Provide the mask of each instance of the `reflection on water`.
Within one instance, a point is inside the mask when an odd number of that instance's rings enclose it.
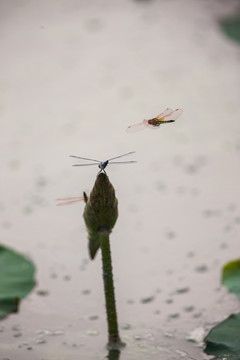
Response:
[[[120,358],[120,352],[121,354],[120,350],[114,349],[110,349],[112,350],[109,350],[107,357],[107,359],[112,360],[119,360]]]

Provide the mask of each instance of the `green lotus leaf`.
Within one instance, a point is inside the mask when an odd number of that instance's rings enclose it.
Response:
[[[22,255],[4,246],[0,245],[0,319],[2,319],[10,313],[18,311],[18,307],[20,300],[28,295],[31,291],[35,284],[34,279],[35,268],[32,262],[28,259]]]
[[[237,296],[240,297],[240,258],[236,260],[228,263],[223,267],[222,274],[222,282],[228,289],[228,291],[233,293]]]
[[[222,29],[226,36],[227,36],[231,39],[239,43],[240,43],[240,18],[239,16],[231,18],[222,20],[220,23],[220,25]]]
[[[217,359],[238,360],[240,359],[240,343],[239,339],[240,323],[240,313],[238,314],[232,314],[225,320],[216,326],[212,329],[210,331],[204,340],[206,344],[205,353],[209,355],[214,355]]]

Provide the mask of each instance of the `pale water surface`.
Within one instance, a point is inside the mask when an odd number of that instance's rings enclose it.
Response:
[[[232,0],[112,1],[17,0],[0,2],[1,29],[0,128],[1,144],[1,243],[31,257],[37,268],[37,287],[21,304],[19,314],[11,315],[0,323],[0,359],[21,360],[104,359],[107,354],[105,347],[107,337],[100,255],[92,262],[88,259],[87,236],[82,217],[84,203],[63,207],[55,207],[55,198],[81,195],[83,191],[89,193],[95,180],[98,167],[72,168],[71,154],[103,160],[133,150],[137,153],[125,160],[138,160],[137,164],[108,166],[107,172],[119,200],[119,218],[111,237],[113,264],[121,338],[128,344],[120,356],[121,360],[150,359],[208,359],[197,344],[186,340],[190,337],[199,342],[210,328],[233,312],[239,311],[239,302],[220,285],[221,268],[226,262],[239,257],[240,202],[239,197],[240,124],[239,113],[240,73],[239,69],[240,47],[221,32],[219,20],[235,13],[240,3]],[[133,134],[125,133],[127,126],[155,116],[167,107],[184,108],[184,113],[175,123],[162,126],[159,130],[146,130]]]

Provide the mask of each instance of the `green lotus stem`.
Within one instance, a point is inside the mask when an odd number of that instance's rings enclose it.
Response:
[[[88,233],[89,243],[89,250],[90,258],[94,259],[99,248],[101,248],[102,256],[102,262],[103,276],[105,299],[107,319],[108,329],[108,349],[119,349],[125,345],[121,340],[119,334],[117,316],[112,269],[111,253],[110,246],[109,236],[117,220],[118,214],[118,202],[115,196],[115,191],[106,174],[100,173],[97,178],[89,198],[85,195],[84,196],[86,203],[83,216],[84,218]]]
[[[114,284],[113,280],[112,267],[111,254],[109,236],[108,234],[100,234],[100,243],[102,255],[102,265],[103,275],[104,287],[106,307],[107,316],[108,330],[108,346],[111,347],[117,344],[121,344],[121,340],[119,335],[117,315],[115,298],[114,289]]]

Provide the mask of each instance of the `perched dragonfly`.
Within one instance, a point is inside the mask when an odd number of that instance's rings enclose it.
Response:
[[[136,132],[144,129],[144,128],[148,127],[152,129],[156,129],[162,124],[173,122],[183,113],[183,109],[179,109],[173,110],[169,108],[168,108],[156,117],[148,120],[144,120],[141,123],[129,126],[126,131],[130,133],[131,132]]]
[[[86,204],[88,200],[88,198],[85,192],[84,192],[82,197],[78,196],[80,197],[76,197],[60,198],[56,199],[57,203],[58,201],[59,203],[55,205],[58,206],[69,205],[80,201],[84,201]]]
[[[67,198],[60,198],[55,200],[60,203],[56,204],[57,206],[68,205],[81,201],[84,201],[84,197],[71,197]]]
[[[69,156],[75,158],[90,161],[94,162],[92,163],[78,164],[72,165],[75,166],[85,166],[98,165],[98,166],[100,169],[99,173],[104,172],[106,175],[105,169],[108,164],[126,164],[135,163],[138,161],[111,161],[128,155],[135,153],[135,151],[133,151],[122,155],[103,161],[87,158],[71,155]]]

